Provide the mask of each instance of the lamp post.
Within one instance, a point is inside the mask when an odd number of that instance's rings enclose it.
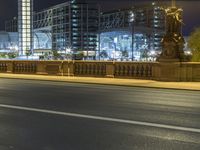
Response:
[[[134,61],[134,20],[132,23],[132,30],[131,28],[132,32],[132,50],[131,54],[132,54],[131,60]]]
[[[131,24],[131,35],[132,39],[131,48],[131,60],[134,61],[134,40],[135,26],[135,16],[134,11],[131,11],[129,20]]]
[[[67,47],[65,50],[65,56],[67,59],[67,60],[71,59],[72,55],[71,51],[72,53],[72,51],[71,47]]]

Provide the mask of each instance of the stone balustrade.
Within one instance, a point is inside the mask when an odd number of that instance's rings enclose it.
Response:
[[[108,63],[104,62],[99,62],[99,63],[92,61],[94,62],[90,61],[83,61],[85,62],[77,61],[79,62],[74,62],[74,75],[77,76],[89,76],[102,77],[106,76],[106,64]]]
[[[154,67],[156,63],[146,62],[134,62],[136,63],[128,62],[116,62],[115,65],[115,77],[136,78],[140,78],[149,79],[153,77],[153,67]]]
[[[0,63],[0,73],[10,73],[21,74],[52,75],[73,76],[96,77],[104,77],[127,78],[144,79],[148,79],[164,81],[200,81],[200,63],[182,62],[123,62],[101,61],[14,61],[5,61],[1,60]]]
[[[37,71],[37,63],[35,62],[21,61],[14,61],[12,65],[13,66],[12,68],[12,72],[15,73],[32,74],[35,74]]]
[[[7,62],[5,61],[1,61],[0,64],[0,73],[5,72],[3,73],[7,72],[8,66]]]

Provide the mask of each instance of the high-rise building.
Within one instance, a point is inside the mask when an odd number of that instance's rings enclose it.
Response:
[[[57,51],[64,55],[65,53],[76,54],[83,53],[85,58],[92,59],[96,57],[98,59],[104,58],[105,56],[109,59],[117,59],[123,56],[130,60],[131,58],[139,59],[148,52],[153,56],[160,52],[161,48],[161,40],[164,34],[165,28],[165,14],[162,8],[165,6],[155,3],[150,3],[143,5],[137,5],[124,9],[108,11],[109,12],[101,12],[98,4],[90,2],[87,3],[82,0],[72,0],[38,11],[33,12],[33,0],[19,0],[19,18],[6,22],[5,28],[7,32],[16,32],[18,35],[16,27],[18,23],[19,41],[19,45],[20,55],[26,55],[26,53],[33,49],[34,55],[42,55],[50,51]],[[42,54],[36,54],[38,50],[44,50]],[[32,34],[32,27],[34,31]]]
[[[150,3],[143,5],[136,5],[133,7],[125,9],[115,10],[110,11],[101,13],[100,17],[99,28],[100,37],[99,48],[99,55],[104,59],[105,56],[111,59],[120,59],[125,56],[127,59],[131,59],[140,60],[148,54],[153,56],[153,57],[157,55],[161,50],[161,41],[164,34],[165,28],[165,15],[163,7],[156,3]]]
[[[96,48],[97,44],[98,22],[98,16],[99,18],[98,9],[98,5],[93,3],[87,3],[76,1],[71,1],[59,4],[35,13],[34,16],[34,27],[35,33],[41,32],[44,33],[50,32],[52,41],[52,50],[61,51],[65,52],[69,48],[74,54],[82,52],[84,53],[86,57],[95,57]]]
[[[19,55],[22,56],[30,54],[32,50],[33,46],[33,40],[32,36],[33,28],[33,0],[18,0],[18,23],[19,41]]]

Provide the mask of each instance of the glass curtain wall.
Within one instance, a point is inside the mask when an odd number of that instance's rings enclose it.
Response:
[[[112,31],[114,32],[109,32],[101,33],[100,36],[101,39],[100,44],[100,59],[107,60],[132,60],[132,35],[130,32],[126,31]],[[151,49],[150,46],[152,43],[152,42],[148,36],[146,34],[142,33],[138,33],[134,34],[134,43],[133,41],[134,56],[133,60],[137,60],[138,61],[143,59],[143,53],[146,51],[144,50],[149,50]]]

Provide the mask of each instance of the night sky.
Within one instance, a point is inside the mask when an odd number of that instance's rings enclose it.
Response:
[[[200,1],[196,0],[185,0],[183,1],[179,1],[178,0],[177,5],[182,7],[184,11],[184,22],[185,24],[183,29],[184,35],[188,35],[193,29],[199,26],[200,26],[200,21],[199,17],[200,13]],[[17,0],[0,0],[0,29],[3,30],[4,30],[4,21],[10,19],[15,16],[17,16]],[[129,7],[135,3],[140,3],[146,1],[144,0],[86,0],[92,2],[96,2],[100,4],[101,5],[103,10],[111,10],[115,8],[116,9],[121,7],[124,8]],[[50,6],[64,2],[68,1],[66,0],[34,0],[34,9],[35,11],[40,10],[44,8],[50,7]],[[163,0],[154,0],[156,1],[163,2],[165,1]],[[151,0],[146,0],[149,4]]]

